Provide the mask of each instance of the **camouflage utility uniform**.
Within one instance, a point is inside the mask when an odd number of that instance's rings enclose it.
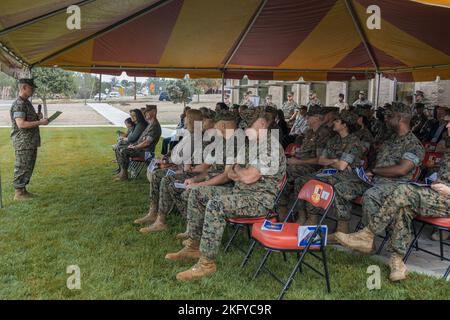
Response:
[[[299,110],[299,106],[295,101],[289,102],[290,101],[285,101],[282,106],[281,110],[283,111],[285,118],[291,118],[295,112]]]
[[[391,178],[376,176],[373,179],[374,187],[360,180],[352,180],[339,182],[334,185],[336,194],[335,203],[336,215],[339,220],[350,220],[351,216],[351,201],[363,195],[363,222],[367,225],[367,218],[375,214],[380,208],[386,196],[391,193],[397,187],[398,183],[412,180],[415,169],[413,169],[407,174],[400,177]],[[395,135],[385,142],[380,148],[378,152],[374,168],[387,167],[397,165],[402,159],[412,161],[415,166],[419,166],[424,158],[424,148],[418,139],[410,132],[403,136]]]
[[[276,140],[274,144],[278,150],[278,156],[279,166],[274,174],[265,171],[265,167],[271,165],[262,161],[249,161],[245,166],[245,168],[252,166],[260,170],[262,175],[258,181],[252,184],[245,184],[241,182],[235,182],[234,187],[196,187],[192,189],[188,202],[188,229],[189,237],[193,240],[200,240],[200,250],[201,254],[209,259],[214,260],[218,252],[226,223],[225,219],[230,217],[241,216],[253,217],[266,215],[273,207],[278,189],[278,185],[281,181],[285,173],[286,165],[286,160],[282,148]],[[268,151],[260,148],[260,155]],[[246,148],[241,148],[240,153],[245,151]],[[270,140],[267,146],[270,152]]]
[[[364,151],[362,143],[355,134],[350,134],[343,138],[339,135],[337,135],[328,141],[325,148],[322,153],[322,157],[329,159],[338,159],[349,163],[346,169],[330,176],[321,176],[319,179],[332,185],[336,184],[343,181],[358,181],[359,179],[356,174],[354,169],[360,166]],[[298,177],[295,181],[295,190],[297,194],[301,189],[310,179],[317,179],[314,173]],[[299,201],[299,210],[304,210],[306,204],[307,212],[313,214],[319,214],[320,211],[304,201]]]
[[[417,215],[433,217],[450,217],[450,196],[443,195],[427,187],[420,187],[408,184],[400,184],[387,197],[383,205],[379,211],[369,217],[369,223],[368,227],[376,234],[380,234],[389,227],[391,237],[390,237],[388,249],[401,255],[405,254],[408,247],[411,242],[412,226],[412,221]],[[447,152],[441,165],[438,176],[440,182],[450,187],[450,152]]]
[[[10,114],[12,125],[12,129],[11,136],[15,153],[16,160],[15,160],[13,184],[15,189],[21,189],[26,187],[29,183],[35,166],[37,154],[37,150],[41,143],[39,127],[36,127],[28,129],[20,129],[16,122],[16,118],[22,118],[26,121],[38,121],[39,117],[29,100],[19,97],[14,102],[10,110]]]

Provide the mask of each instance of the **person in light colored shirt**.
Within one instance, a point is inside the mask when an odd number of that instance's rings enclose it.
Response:
[[[344,101],[345,99],[345,95],[341,93],[339,95],[338,102],[334,106],[339,108],[339,112],[342,112],[344,110],[349,110],[349,105]]]

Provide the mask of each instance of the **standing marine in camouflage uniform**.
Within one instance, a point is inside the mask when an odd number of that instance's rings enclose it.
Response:
[[[268,107],[269,106],[274,108],[277,109],[277,105],[272,101],[273,96],[270,94],[266,96],[263,106],[266,107]]]
[[[289,92],[287,96],[288,100],[283,103],[281,110],[283,111],[285,118],[287,122],[293,122],[295,119],[296,114],[300,111],[299,105],[294,101],[294,94],[293,92]]]
[[[286,163],[283,150],[278,141],[268,135],[266,143],[264,136],[258,136],[263,132],[259,129],[268,129],[269,125],[265,113],[257,109],[250,109],[241,114],[250,126],[246,131],[251,145],[250,148],[258,146],[259,158],[253,157],[253,152],[249,157],[244,168],[236,163],[229,172],[227,177],[235,182],[234,188],[214,187],[204,187],[194,188],[189,196],[188,207],[188,221],[189,241],[183,249],[178,252],[166,255],[166,259],[173,260],[180,260],[188,258],[200,259],[191,269],[177,274],[177,280],[186,281],[203,277],[216,271],[215,259],[218,253],[226,223],[224,219],[237,216],[246,216],[250,217],[263,216],[273,207],[279,184],[284,176]],[[245,147],[238,152],[238,158],[244,157],[247,152]],[[268,155],[268,157],[261,157],[261,155]]]
[[[284,191],[280,200],[280,214],[286,214],[287,212],[286,206],[288,205],[289,197],[295,198],[294,189],[295,180],[300,176],[307,175],[316,172],[320,167],[318,162],[326,143],[330,139],[331,135],[330,132],[323,122],[324,120],[323,109],[319,106],[312,106],[306,114],[309,128],[305,133],[305,136],[301,145],[296,151],[296,156],[287,160],[287,182]]]
[[[353,180],[338,182],[334,187],[336,195],[335,200],[335,208],[337,219],[347,221],[351,219],[351,210],[352,206],[351,201],[363,195],[363,223],[367,224],[368,220],[378,212],[387,195],[392,193],[399,183],[410,181],[413,177],[416,167],[421,165],[424,155],[424,149],[420,141],[411,133],[409,124],[411,116],[409,107],[401,103],[394,103],[391,109],[386,114],[388,125],[395,130],[396,135],[384,143],[381,147],[377,155],[374,167],[366,173],[372,179],[373,186],[361,180],[357,181]]]
[[[388,195],[379,211],[369,217],[369,223],[366,228],[356,233],[348,235],[341,233],[335,235],[336,239],[344,246],[366,253],[370,253],[374,251],[375,244],[374,241],[377,234],[380,234],[389,228],[390,236],[388,249],[391,253],[390,268],[391,268],[390,281],[400,281],[407,277],[408,271],[402,259],[411,243],[412,226],[413,220],[417,215],[433,217],[441,217],[446,218],[450,217],[450,151],[447,150],[438,174],[438,181],[432,184],[431,187],[421,187],[409,184],[400,184]],[[448,121],[447,128],[450,134],[450,116],[445,119]]]
[[[145,111],[145,119],[149,124],[138,139],[137,143],[119,147],[116,154],[120,170],[119,174],[113,179],[116,181],[121,181],[128,180],[128,175],[129,157],[145,157],[145,153],[148,152],[154,156],[155,148],[159,141],[161,134],[161,127],[156,117],[157,113],[157,109],[156,105],[147,105]]]
[[[29,183],[32,176],[35,165],[37,154],[37,150],[41,143],[39,128],[40,125],[48,125],[48,119],[42,119],[42,114],[37,114],[31,103],[28,99],[32,96],[36,87],[34,83],[33,79],[19,79],[19,96],[14,102],[10,110],[10,114],[12,125],[12,129],[11,136],[15,153],[16,160],[15,161],[13,185],[15,189],[15,193],[14,200],[18,201],[31,199],[34,196],[25,189]]]

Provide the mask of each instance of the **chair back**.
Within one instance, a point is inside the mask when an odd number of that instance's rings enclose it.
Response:
[[[321,208],[327,210],[331,205],[334,199],[334,190],[332,186],[324,182],[317,180],[313,179],[308,181],[303,187],[300,191],[298,197],[299,200],[303,200],[308,202],[315,207]]]

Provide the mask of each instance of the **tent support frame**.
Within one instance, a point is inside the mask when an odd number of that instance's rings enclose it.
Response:
[[[366,36],[359,20],[355,11],[353,4],[351,0],[345,0],[345,3],[348,11],[351,17],[357,31],[366,50],[368,54],[370,59],[374,66],[377,74],[380,72],[378,63],[377,62],[375,56],[372,51]]]
[[[64,6],[64,7],[39,16],[25,21],[9,27],[4,29],[0,31],[0,37],[8,34],[11,32],[18,30],[27,26],[46,19],[52,17],[61,13],[66,12],[68,6]],[[80,7],[96,1],[97,0],[84,0],[77,3],[72,4]]]
[[[116,29],[121,26],[130,22],[144,15],[165,5],[173,1],[174,0],[161,0],[131,15],[93,34],[55,52],[32,64],[32,66],[39,65],[62,54],[83,44],[89,41],[97,38]]]

